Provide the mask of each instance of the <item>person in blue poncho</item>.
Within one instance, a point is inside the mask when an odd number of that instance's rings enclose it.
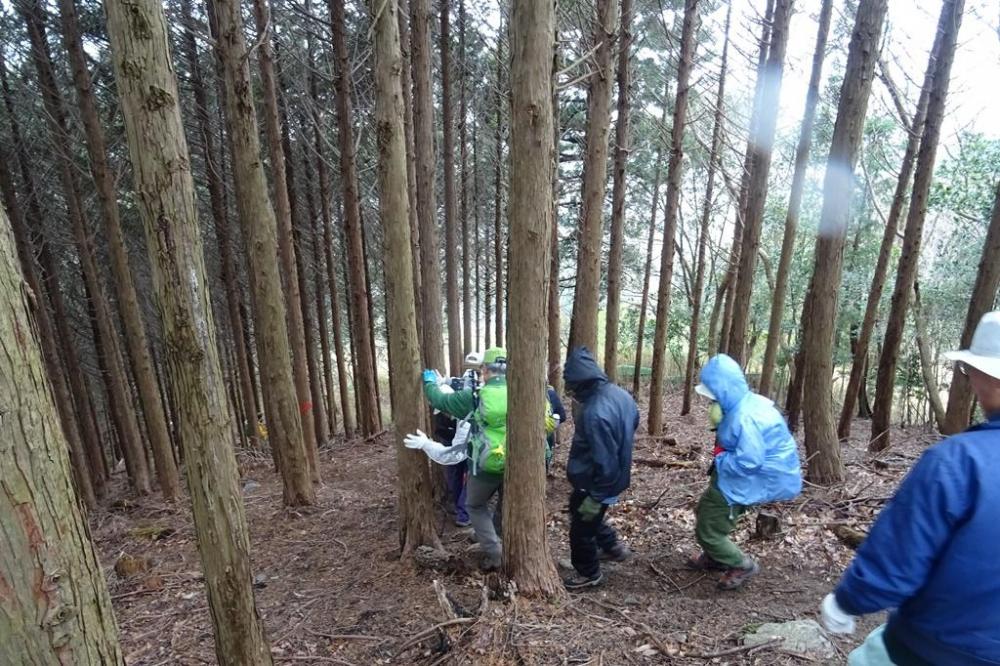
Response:
[[[717,428],[717,440],[709,485],[699,502],[696,514],[696,539],[702,551],[687,562],[692,569],[723,571],[718,587],[724,590],[737,590],[759,572],[759,565],[739,549],[730,538],[739,518],[753,505],[792,499],[801,492],[802,485],[800,464],[796,444],[783,417],[771,401],[752,392],[738,363],[728,355],[718,355],[709,360],[703,369],[696,392],[714,402],[709,411]]]
[[[821,619],[830,632],[849,634],[855,630],[855,616],[891,609],[888,621],[869,635],[863,645],[849,655],[849,666],[977,666],[1000,665],[1000,311],[985,314],[974,335],[970,349],[946,355],[967,378],[987,420],[930,448],[924,453],[875,522],[835,591],[821,602]]]

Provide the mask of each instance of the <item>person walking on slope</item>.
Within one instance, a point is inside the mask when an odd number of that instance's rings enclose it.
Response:
[[[736,546],[730,538],[739,518],[753,505],[792,499],[801,492],[802,484],[800,464],[796,444],[783,417],[771,401],[751,391],[741,368],[735,360],[724,354],[711,358],[702,370],[696,392],[714,402],[709,411],[717,428],[717,438],[709,485],[699,501],[696,512],[696,540],[703,551],[689,559],[688,566],[695,569],[722,571],[718,586],[722,590],[737,590],[759,572],[759,565]]]
[[[472,427],[468,445],[468,473],[465,502],[468,514],[483,555],[482,568],[489,571],[499,568],[502,560],[501,542],[494,524],[490,501],[502,487],[505,466],[507,423],[507,354],[503,348],[495,347],[483,352],[481,372],[482,386],[465,388],[459,391],[444,392],[439,385],[440,375],[434,370],[423,370],[424,392],[431,406],[460,420],[471,422]],[[555,429],[546,400],[545,408],[547,432]]]
[[[601,559],[623,561],[631,557],[631,551],[619,541],[617,534],[604,520],[609,507],[617,503],[620,494],[629,487],[634,435],[639,423],[639,414],[635,402],[629,394],[609,380],[587,348],[579,347],[571,352],[564,371],[565,387],[575,400],[573,409],[575,429],[567,463],[567,476],[573,488],[569,501],[571,562],[576,574],[563,581],[567,589],[574,590],[600,585],[604,579],[600,564]]]
[[[969,380],[987,421],[938,443],[923,454],[878,518],[834,592],[822,600],[822,621],[831,633],[854,633],[855,617],[893,608],[886,624],[877,628],[849,657],[849,666],[916,665],[983,666],[1000,664],[1000,311],[986,314],[977,327],[970,349],[946,355]]]

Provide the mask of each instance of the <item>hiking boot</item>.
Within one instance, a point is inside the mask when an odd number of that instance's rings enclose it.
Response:
[[[466,528],[471,526],[471,522],[468,517],[464,517],[460,518],[456,517],[454,520],[454,525],[459,528]]]
[[[760,572],[760,568],[758,564],[750,558],[745,558],[743,564],[739,567],[729,569],[720,579],[717,586],[720,590],[733,591],[741,588],[752,578]]]
[[[502,557],[500,553],[496,553],[494,554],[483,554],[480,563],[480,568],[486,572],[499,570],[502,562]]]
[[[610,550],[600,552],[599,559],[602,561],[621,563],[630,560],[634,555],[633,551],[625,545],[621,543],[615,545],[615,547]]]
[[[697,555],[694,555],[688,558],[685,563],[688,569],[703,571],[727,571],[728,567],[710,557],[705,552],[701,552]]]
[[[600,586],[604,581],[603,572],[599,571],[591,577],[584,576],[577,573],[563,580],[564,585],[567,590],[572,591],[583,590],[589,588]]]

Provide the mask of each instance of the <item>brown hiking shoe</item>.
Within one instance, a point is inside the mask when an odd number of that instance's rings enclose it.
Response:
[[[731,591],[739,589],[760,572],[760,568],[758,564],[750,558],[745,558],[743,566],[729,569],[720,579],[717,586],[720,590]]]
[[[690,569],[702,571],[727,571],[727,567],[709,556],[703,552],[698,553],[700,554],[690,556],[686,562],[686,566]]]

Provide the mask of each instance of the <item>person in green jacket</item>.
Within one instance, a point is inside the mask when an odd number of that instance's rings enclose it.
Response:
[[[472,425],[468,446],[468,466],[469,474],[466,492],[466,506],[475,535],[483,554],[482,567],[486,570],[498,569],[501,563],[502,548],[489,503],[502,487],[506,453],[507,409],[507,353],[502,347],[492,347],[483,354],[481,372],[482,383],[480,387],[448,393],[441,390],[438,382],[440,376],[435,370],[425,370],[423,374],[424,391],[431,407],[461,420],[469,420]],[[554,422],[546,405],[547,429],[554,430]]]

